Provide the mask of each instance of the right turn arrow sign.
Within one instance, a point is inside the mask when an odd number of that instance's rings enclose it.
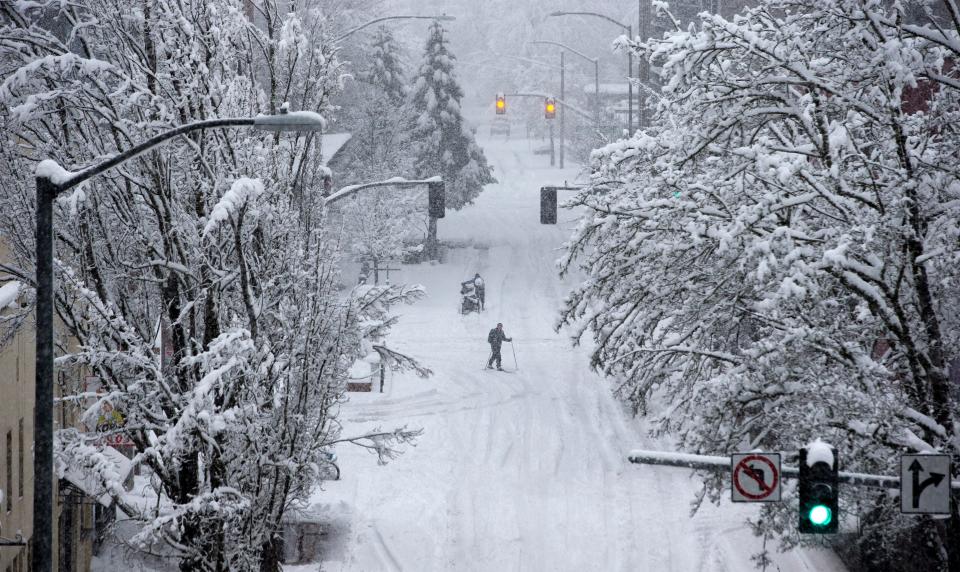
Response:
[[[948,477],[950,473],[950,455],[902,455],[901,460],[901,512],[911,514],[933,514],[950,515],[950,490]]]

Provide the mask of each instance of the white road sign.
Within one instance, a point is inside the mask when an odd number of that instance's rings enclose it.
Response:
[[[950,515],[950,484],[951,476],[949,455],[934,455],[904,454],[901,458],[901,512],[909,514],[925,514]]]
[[[775,502],[781,500],[780,453],[738,453],[731,455],[732,479],[732,502]]]

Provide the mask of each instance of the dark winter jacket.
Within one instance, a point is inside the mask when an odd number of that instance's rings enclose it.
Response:
[[[492,347],[499,348],[502,344],[503,341],[512,341],[512,339],[507,337],[503,331],[496,328],[493,328],[488,335],[488,343],[490,343]]]

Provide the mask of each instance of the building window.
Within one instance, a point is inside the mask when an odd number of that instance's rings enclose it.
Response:
[[[6,495],[6,508],[7,512],[12,512],[13,486],[13,478],[12,431],[8,431],[6,435],[6,491],[9,491]]]
[[[21,418],[18,425],[18,492],[21,499],[24,495],[24,420]]]

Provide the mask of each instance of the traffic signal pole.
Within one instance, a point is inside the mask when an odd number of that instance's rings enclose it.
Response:
[[[445,185],[440,175],[429,179],[409,180],[398,178],[368,183],[347,186],[330,195],[323,200],[322,208],[327,208],[332,204],[366,189],[402,188],[416,187],[426,185],[428,189],[428,234],[425,245],[428,257],[433,260],[437,259],[439,243],[437,236],[437,220],[445,217]]]
[[[628,455],[628,459],[631,463],[668,466],[715,472],[729,472],[731,468],[730,457],[699,455],[661,451],[633,450]],[[899,489],[901,485],[899,477],[861,473],[838,471],[837,481],[849,485],[888,489]],[[799,479],[799,467],[782,466],[780,472],[781,478]],[[951,488],[960,492],[960,480],[951,481]]]
[[[558,97],[554,98],[555,105],[563,106],[570,111],[588,121],[593,121],[594,117],[590,112],[580,108],[573,104],[565,101]],[[521,92],[513,92],[509,93],[506,93],[505,96],[514,97],[530,97],[542,99],[553,97],[549,94],[545,93]]]
[[[555,165],[555,155],[554,132],[554,127],[552,122],[550,122],[549,125],[550,150],[550,165],[553,166]]]

